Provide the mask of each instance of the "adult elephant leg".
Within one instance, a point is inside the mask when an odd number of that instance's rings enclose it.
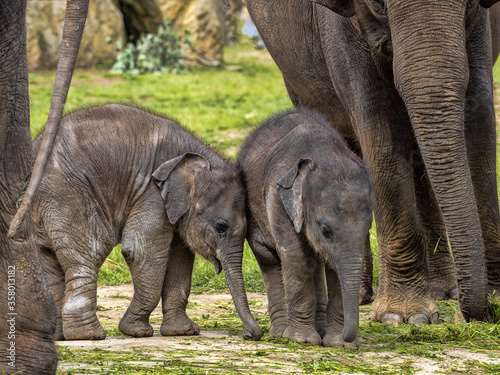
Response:
[[[266,290],[268,301],[268,313],[270,317],[271,325],[269,331],[270,336],[282,335],[287,326],[287,316],[285,298],[285,292],[282,275],[281,262],[275,250],[271,249],[264,245],[264,241],[259,228],[253,219],[249,216],[248,223],[248,230],[247,239],[261,270]]]
[[[426,259],[426,246],[425,239],[416,208],[413,180],[413,171],[407,150],[411,147],[411,133],[408,128],[409,124],[400,123],[400,132],[394,132],[387,128],[377,128],[374,132],[378,133],[376,145],[371,138],[374,133],[368,132],[370,138],[361,136],[361,142],[366,162],[373,176],[374,209],[379,249],[379,290],[372,307],[372,318],[378,321],[394,324],[407,323],[420,323],[437,322],[438,310],[429,293],[429,282]],[[390,122],[386,119],[378,120],[385,125]]]
[[[190,294],[192,273],[195,256],[179,236],[175,236],[171,243],[168,255],[167,268],[163,285],[162,298],[162,303],[163,321],[160,328],[161,334],[165,336],[198,335],[200,332],[199,326],[186,316],[186,308]]]
[[[389,76],[383,76],[370,51],[360,48],[350,48],[342,53],[334,48],[325,49],[325,57],[332,83],[344,106],[348,110],[355,133],[360,144],[363,158],[372,177],[372,189],[377,236],[379,247],[379,291],[372,305],[372,317],[376,320],[396,324],[404,322],[412,323],[433,322],[438,319],[438,308],[429,293],[429,282],[425,251],[426,247],[424,234],[416,208],[412,164],[410,158],[413,142],[413,132],[411,123],[399,94],[393,86]],[[350,34],[345,32],[347,20],[316,4],[315,9],[318,20],[322,43],[327,46],[348,46],[353,44]]]
[[[29,227],[25,218],[37,189],[42,179],[43,174],[54,145],[62,116],[66,99],[68,93],[73,72],[87,16],[89,0],[68,0],[66,8],[65,21],[63,31],[60,51],[54,88],[43,140],[33,168],[30,180],[23,197],[22,203],[11,222],[8,234],[10,238],[26,238]]]
[[[378,103],[370,102],[373,98],[367,97],[367,108],[374,108],[372,112],[360,109],[355,111],[358,118],[359,136],[365,162],[372,176],[374,211],[379,249],[379,288],[378,293],[372,305],[372,318],[378,321],[394,324],[407,323],[412,324],[438,322],[438,309],[429,292],[429,277],[427,268],[425,236],[416,207],[415,191],[411,153],[413,142],[410,120],[405,115],[404,107],[396,92],[382,82],[378,82],[382,89],[376,99]],[[364,87],[360,92],[371,92]],[[385,108],[378,112],[375,108]]]
[[[122,252],[130,270],[134,286],[134,295],[130,304],[119,324],[119,330],[124,334],[136,337],[148,337],[153,335],[154,331],[149,322],[150,315],[160,301],[167,264],[168,249],[174,234],[166,221],[165,214],[157,208],[163,208],[163,202],[153,202],[153,204],[137,204],[141,207],[139,212],[131,214],[130,218],[124,229],[122,245]],[[151,223],[146,225],[143,223]]]
[[[430,1],[416,0],[410,2],[393,2],[387,13],[392,38],[394,83],[404,101],[412,122],[412,126],[435,194],[441,210],[453,253],[459,291],[460,310],[465,319],[488,320],[487,277],[484,242],[471,172],[468,159],[468,153],[464,131],[466,93],[471,77],[465,41],[475,37],[465,29],[468,2],[451,0]],[[475,27],[484,27],[485,10],[477,9],[479,16]],[[480,55],[475,51],[471,54],[486,61],[491,61],[491,53]],[[419,12],[422,6],[428,7],[426,12]],[[488,44],[484,38],[482,42]]]
[[[415,144],[413,158],[415,174],[415,187],[417,202],[417,207],[426,236],[427,252],[427,259],[429,271],[430,283],[430,291],[432,298],[439,300],[443,300],[447,298],[458,299],[458,289],[452,256],[448,244],[448,240],[446,230],[438,204],[430,183],[424,164],[417,146]]]
[[[500,292],[500,217],[498,203],[496,163],[496,125],[493,99],[492,68],[489,57],[489,44],[483,41],[489,40],[489,28],[486,27],[486,23],[478,22],[474,31],[468,43],[469,76],[470,76],[466,94],[466,123],[465,132],[467,155],[477,203],[485,247],[485,250],[489,292]],[[486,17],[486,12],[481,16]]]

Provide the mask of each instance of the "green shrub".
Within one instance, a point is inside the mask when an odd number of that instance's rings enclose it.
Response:
[[[189,38],[189,33],[185,31],[185,35],[182,41],[172,30],[170,20],[164,19],[163,24],[159,26],[156,34],[149,33],[140,37],[136,45],[129,42],[118,56],[116,61],[111,70],[112,73],[142,74],[158,72],[165,73],[181,74],[187,72],[186,68],[183,61],[184,55],[183,49],[191,45]]]

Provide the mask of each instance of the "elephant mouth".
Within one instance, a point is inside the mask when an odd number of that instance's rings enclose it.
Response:
[[[214,265],[217,276],[221,272],[223,268],[220,261],[216,258],[215,257],[211,259],[210,262]]]

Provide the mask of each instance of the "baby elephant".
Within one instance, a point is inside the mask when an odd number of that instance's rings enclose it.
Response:
[[[72,113],[62,120],[60,132],[30,214],[35,226],[51,291],[59,312],[57,339],[104,339],[105,333],[96,316],[96,294],[98,270],[115,245],[122,242],[122,252],[130,269],[134,285],[134,296],[119,325],[120,332],[136,337],[153,336],[153,329],[149,323],[149,316],[162,297],[163,321],[160,331],[164,335],[191,335],[199,333],[199,326],[188,318],[185,311],[189,294],[195,251],[213,264],[218,272],[223,268],[237,310],[245,326],[244,337],[258,340],[263,333],[251,314],[244,287],[241,268],[246,228],[245,195],[240,172],[175,122],[134,107],[119,105],[106,105]],[[34,147],[36,152],[41,141],[37,140]]]
[[[370,179],[359,158],[350,151],[341,136],[317,114],[304,109],[281,114],[269,120],[256,130],[245,142],[238,157],[237,164],[242,169],[247,187],[249,209],[247,238],[262,271],[268,297],[268,307],[271,320],[270,334],[283,336],[297,342],[328,346],[360,345],[357,337],[359,321],[358,297],[364,250],[372,220]]]

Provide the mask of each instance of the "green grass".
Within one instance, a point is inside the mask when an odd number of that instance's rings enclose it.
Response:
[[[145,75],[139,76],[113,75],[105,71],[75,71],[65,110],[72,111],[86,106],[112,102],[133,102],[176,119],[210,144],[223,151],[229,151],[233,156],[238,146],[251,128],[276,111],[291,107],[281,74],[266,52],[255,50],[250,41],[246,40],[236,46],[225,50],[226,69],[201,67],[191,67],[188,75]],[[36,73],[30,75],[31,125],[33,136],[37,135],[43,128],[47,118],[54,73]]]

